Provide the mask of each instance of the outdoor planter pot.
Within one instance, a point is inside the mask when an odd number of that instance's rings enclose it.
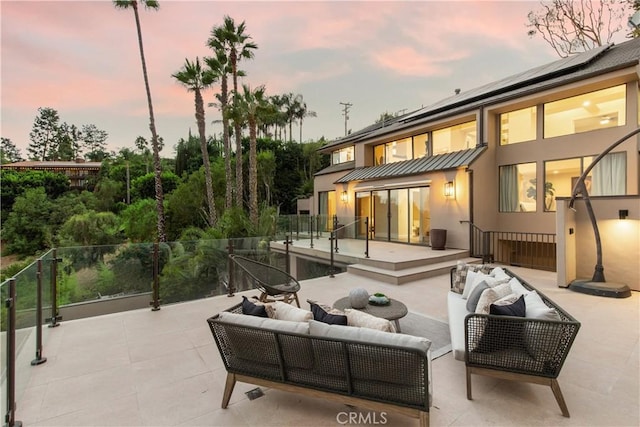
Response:
[[[434,250],[444,250],[446,245],[447,231],[446,229],[430,229],[431,243],[431,248]]]

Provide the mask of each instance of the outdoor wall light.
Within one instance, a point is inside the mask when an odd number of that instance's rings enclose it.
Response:
[[[348,195],[347,191],[343,191],[341,194],[340,198],[343,203],[347,203],[348,201]]]
[[[455,186],[453,181],[449,181],[444,184],[444,194],[446,198],[455,198]]]
[[[629,213],[629,211],[625,209],[626,210],[619,210],[619,219],[622,220],[626,219],[628,217]]]

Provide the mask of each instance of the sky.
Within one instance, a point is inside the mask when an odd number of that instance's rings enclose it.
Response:
[[[140,9],[142,34],[157,131],[166,144],[161,156],[171,156],[179,139],[197,134],[193,95],[170,76],[181,69],[186,60],[213,55],[206,43],[213,27],[222,25],[225,14],[246,25],[246,32],[258,46],[253,59],[239,64],[247,75],[241,81],[253,87],[265,84],[267,95],[301,94],[309,109],[318,115],[304,120],[302,140],[335,139],[346,135],[342,103],[350,103],[346,129],[356,131],[375,122],[382,113],[410,112],[450,96],[459,88],[462,92],[559,59],[551,47],[539,37],[527,36],[527,13],[540,7],[539,1],[361,1],[357,2],[337,1],[312,2],[304,1],[159,1],[159,11]],[[1,31],[1,114],[0,135],[13,141],[26,159],[29,135],[40,106],[58,110],[60,121],[78,126],[93,124],[108,133],[108,150],[135,149],[134,140],[140,135],[150,141],[149,116],[133,11],[116,9],[110,1],[0,1]],[[207,135],[222,133],[219,110],[206,107]],[[213,102],[218,85],[204,93],[205,103]],[[299,127],[293,126],[293,138],[299,141]]]

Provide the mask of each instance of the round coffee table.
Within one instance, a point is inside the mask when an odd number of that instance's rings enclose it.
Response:
[[[397,332],[401,332],[399,323],[399,319],[404,317],[409,313],[406,305],[399,301],[394,299],[390,299],[390,304],[383,306],[368,304],[363,308],[357,310],[370,314],[376,317],[383,318],[394,322],[396,327]],[[348,296],[340,299],[334,302],[333,307],[340,310],[351,309],[350,300]]]

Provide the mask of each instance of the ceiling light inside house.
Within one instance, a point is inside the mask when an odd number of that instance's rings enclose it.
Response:
[[[602,117],[600,121],[600,125],[604,125],[609,124],[611,120],[610,117],[606,116],[604,117]]]
[[[589,100],[585,100],[586,101],[583,101],[582,105],[583,107],[587,107],[592,104],[591,103]]]

